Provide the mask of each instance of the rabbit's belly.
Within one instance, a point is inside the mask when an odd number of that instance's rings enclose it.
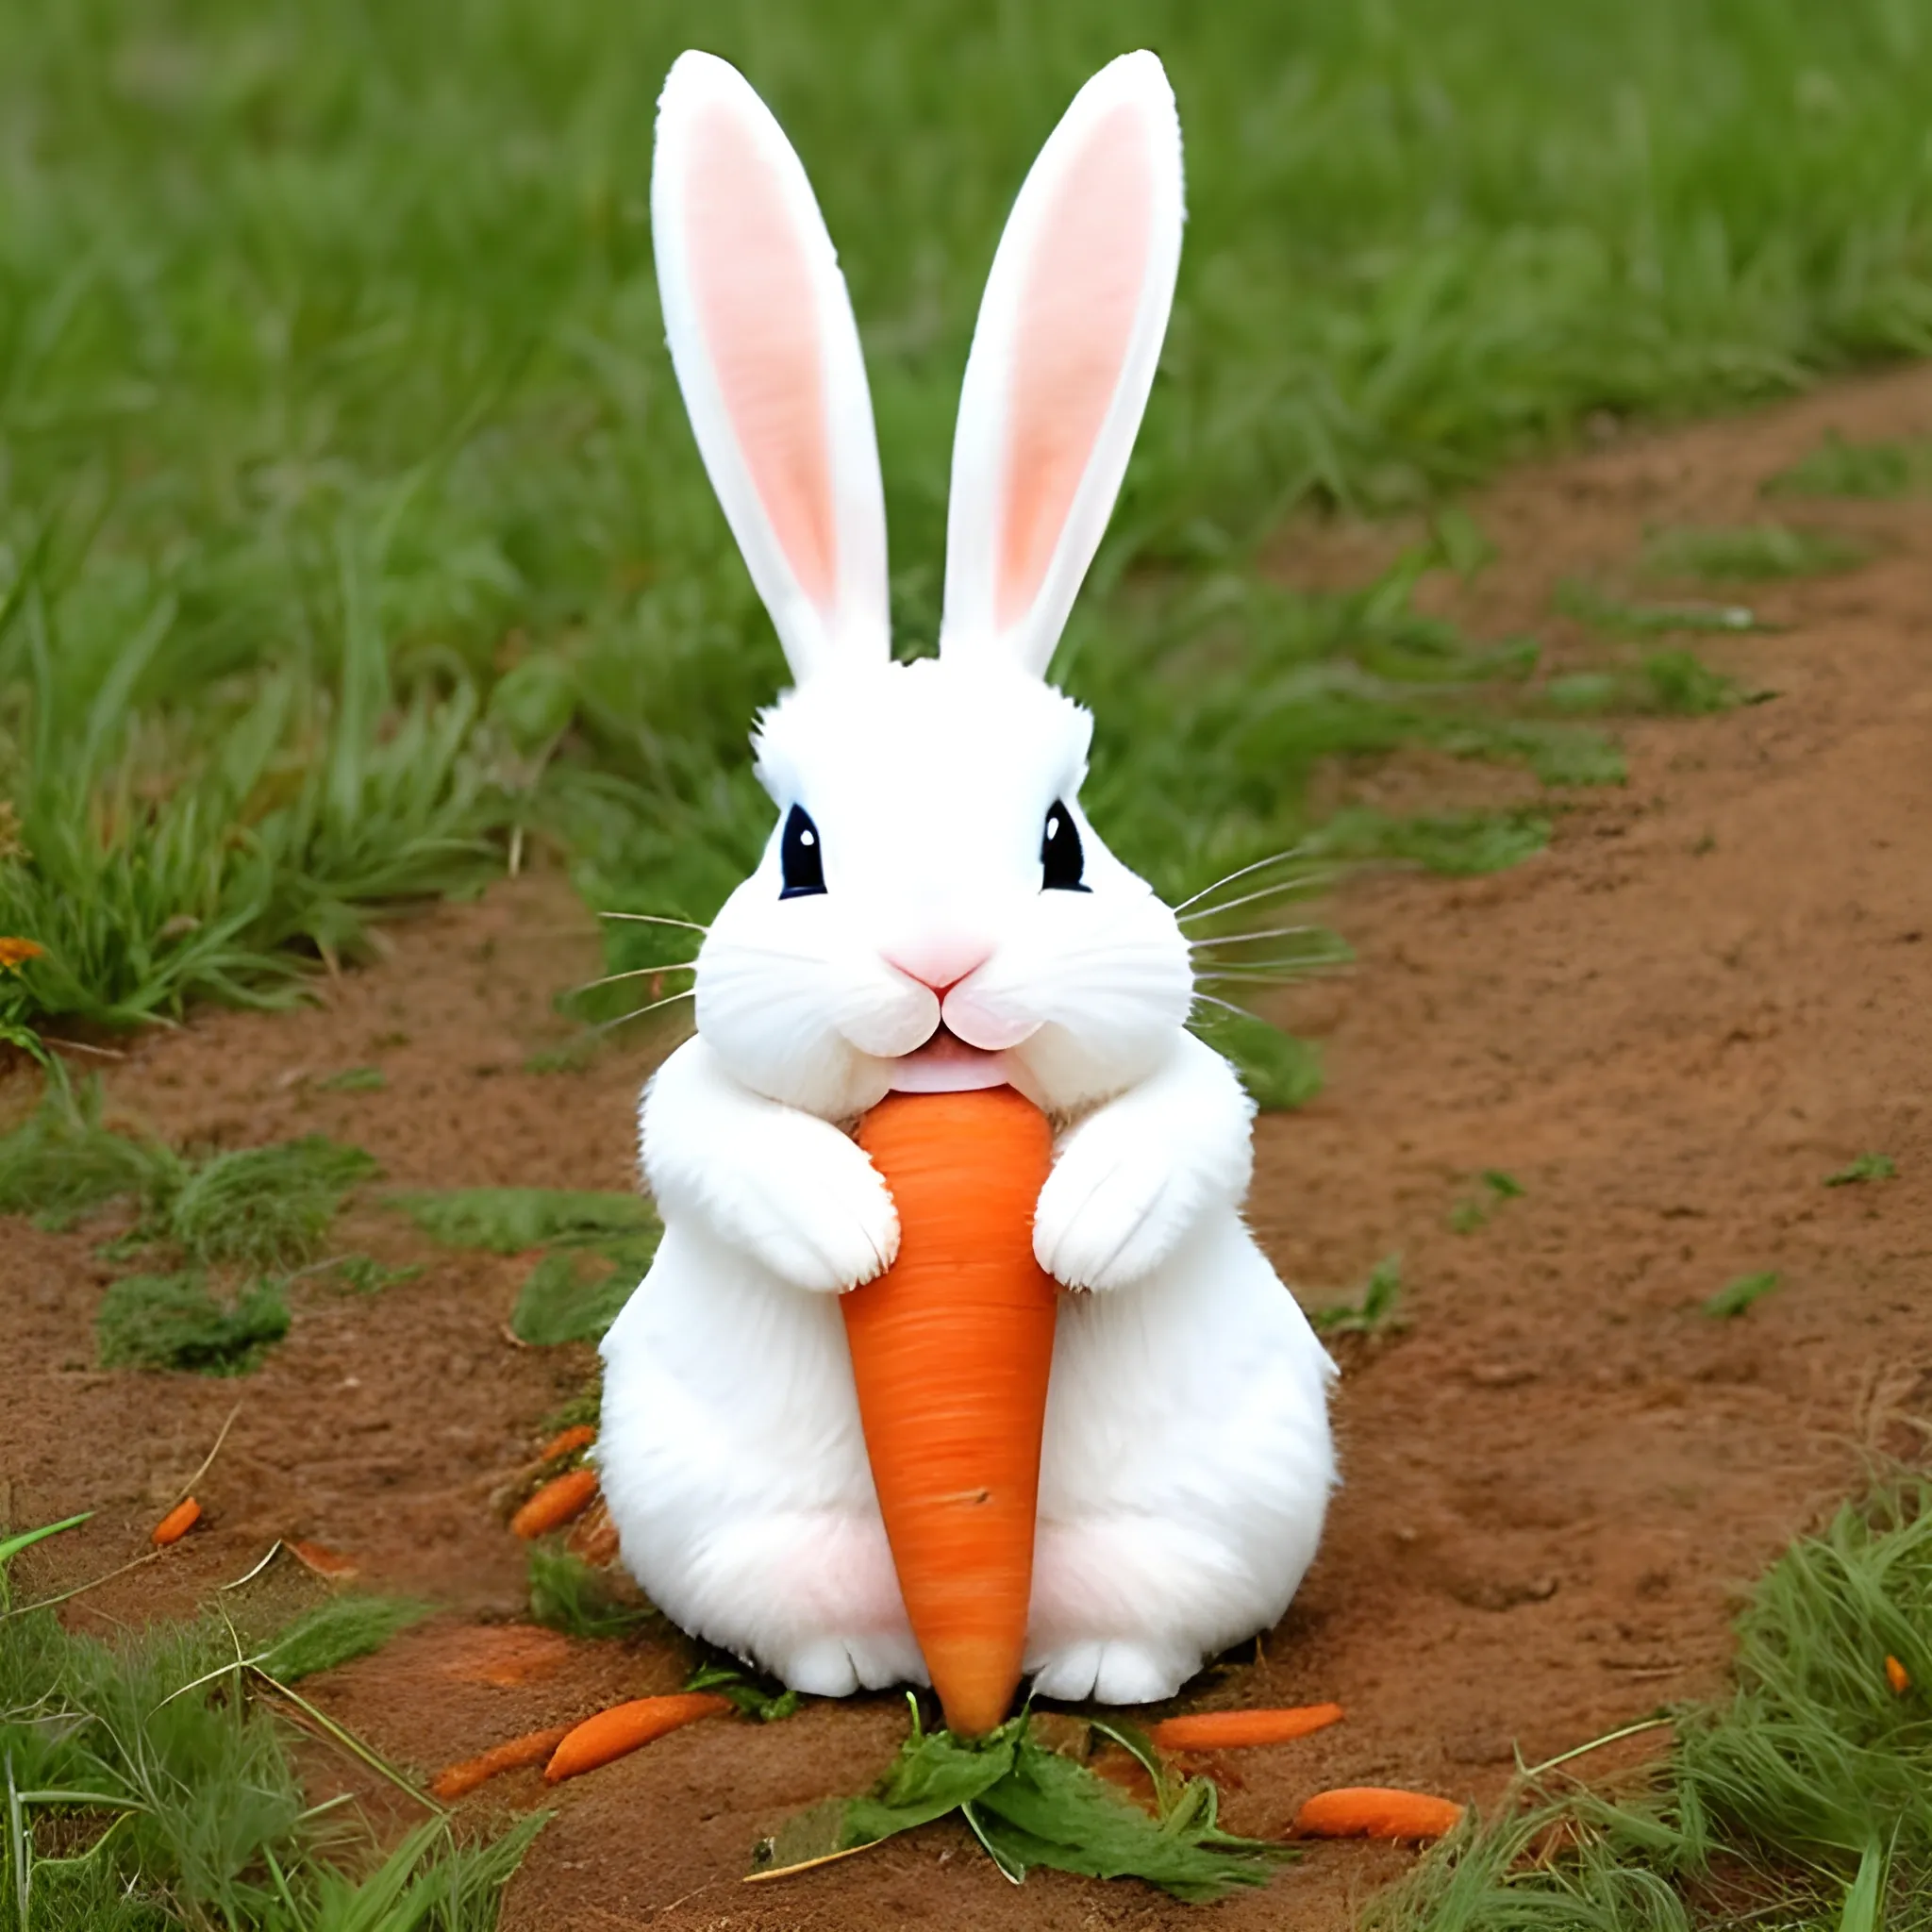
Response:
[[[1234,1214],[1205,1228],[1149,1280],[1112,1293],[1073,1297],[1062,1308],[1049,1404],[1028,1650],[1054,1694],[1133,1700],[1168,1694],[1208,1657],[1278,1620],[1315,1553],[1335,1473],[1325,1395],[1332,1369],[1304,1316]]]
[[[659,1607],[684,1628],[755,1659],[799,1687],[831,1695],[919,1674],[867,1463],[837,1298],[808,1294],[771,1280],[756,1264],[692,1229],[669,1227],[651,1271],[604,1340],[605,1393],[597,1462],[626,1566]]]

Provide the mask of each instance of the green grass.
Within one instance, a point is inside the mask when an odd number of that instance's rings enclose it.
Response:
[[[312,1259],[350,1190],[380,1170],[365,1151],[315,1135],[261,1148],[183,1156],[148,1137],[104,1124],[104,1090],[94,1078],[75,1089],[58,1061],[48,1067],[40,1106],[27,1119],[0,1137],[0,1213],[34,1213],[44,1225],[59,1227],[117,1199],[134,1202],[140,1214],[134,1229],[116,1245],[125,1250],[160,1243],[192,1268],[227,1264],[262,1269],[290,1268]]]
[[[595,1568],[557,1542],[546,1541],[531,1544],[526,1561],[529,1608],[532,1621],[577,1639],[594,1640],[623,1638],[661,1621],[660,1614],[611,1574]]]
[[[346,1597],[326,1601],[252,1652],[230,1617],[246,1617],[246,1602],[183,1624],[158,1624],[107,1644],[65,1630],[53,1611],[10,1601],[7,1560],[22,1545],[0,1539],[0,1932],[491,1932],[504,1886],[544,1820],[539,1814],[491,1840],[455,1831],[439,1808],[383,1857],[372,1830],[339,1807],[308,1804],[291,1753],[298,1736],[271,1688],[375,1648],[422,1609],[385,1599]]]
[[[1932,439],[1851,441],[1833,431],[1797,464],[1766,481],[1764,494],[1880,500],[1900,499],[1932,490]]]
[[[1720,582],[1790,578],[1847,569],[1863,560],[1869,552],[1857,541],[1832,532],[1776,523],[1764,523],[1733,527],[1674,528],[1655,532],[1644,547],[1643,565],[1651,575],[1662,577],[1690,577]]]
[[[658,1225],[651,1204],[637,1194],[517,1188],[481,1188],[398,1192],[388,1197],[388,1205],[406,1212],[424,1231],[443,1244],[511,1255],[551,1245],[586,1245],[615,1239],[648,1237]]]
[[[601,1266],[590,1255],[561,1248],[545,1254],[535,1263],[521,1289],[508,1325],[521,1341],[541,1346],[599,1341],[637,1286],[649,1261],[608,1260]]]
[[[104,1366],[246,1374],[288,1330],[291,1319],[281,1274],[313,1261],[351,1189],[380,1171],[366,1152],[316,1135],[262,1148],[185,1156],[141,1133],[107,1126],[99,1080],[73,1087],[58,1058],[47,1065],[41,1103],[32,1114],[0,1138],[0,1214],[32,1213],[42,1225],[58,1228],[119,1201],[133,1209],[133,1224],[98,1251],[114,1264],[134,1261],[133,1269],[110,1284],[96,1311],[96,1335]],[[407,1275],[362,1255],[335,1264],[347,1285],[366,1293]]]
[[[267,1268],[292,1267],[315,1258],[330,1224],[354,1185],[380,1172],[377,1162],[361,1150],[313,1134],[291,1142],[216,1155],[192,1165],[158,1217],[158,1230],[193,1260]]]
[[[1707,1317],[1718,1320],[1735,1319],[1744,1314],[1758,1302],[1782,1287],[1782,1277],[1777,1272],[1764,1271],[1735,1277],[1701,1304],[1701,1311]]]
[[[1728,633],[1759,631],[1769,628],[1749,607],[1736,604],[1643,602],[1615,598],[1580,580],[1573,578],[1560,581],[1552,599],[1556,610],[1598,629],[1627,636],[1647,636],[1676,631]]]
[[[1327,1337],[1357,1336],[1371,1341],[1396,1333],[1408,1326],[1407,1318],[1401,1313],[1402,1277],[1400,1255],[1389,1255],[1374,1265],[1357,1302],[1338,1304],[1308,1310],[1308,1318],[1315,1330]]]
[[[257,1282],[241,1291],[230,1302],[217,1297],[198,1273],[135,1274],[113,1281],[104,1295],[94,1317],[99,1356],[102,1366],[226,1374],[243,1374],[258,1366],[266,1350],[286,1336],[291,1319],[283,1294],[274,1283]]]
[[[1649,1774],[1596,1794],[1543,1772],[1524,1781],[1520,1799],[1425,1858],[1408,1881],[1370,1907],[1370,1932],[1707,1932],[1755,1924],[1826,1928],[1924,1928],[1932,1890],[1932,1732],[1923,1687],[1932,1682],[1932,1490],[1917,1482],[1840,1513],[1823,1536],[1799,1541],[1758,1586],[1738,1624],[1737,1688],[1727,1702],[1674,1709],[1669,1748]],[[1911,1686],[1894,1694],[1883,1667],[1889,1654],[1906,1665]],[[1588,1757],[1566,1771],[1589,1778]]]
[[[1894,1158],[1883,1153],[1868,1152],[1856,1157],[1853,1160],[1825,1177],[1823,1185],[1829,1187],[1840,1187],[1895,1178],[1898,1170]]]
[[[400,899],[466,889],[536,842],[560,853],[597,903],[708,915],[765,829],[742,750],[747,719],[779,680],[775,651],[697,466],[661,348],[645,213],[653,94],[675,52],[694,42],[736,58],[774,104],[818,183],[868,341],[891,504],[895,629],[915,649],[936,626],[948,438],[966,342],[993,241],[1024,167],[1078,81],[1123,46],[1155,44],[1171,65],[1188,131],[1191,226],[1173,334],[1124,497],[1061,663],[1101,716],[1091,798],[1102,829],[1166,889],[1188,888],[1306,831],[1305,777],[1320,759],[1422,741],[1528,762],[1552,782],[1615,775],[1604,751],[1488,722],[1506,671],[1408,613],[1403,584],[1341,598],[1291,598],[1257,577],[1254,549],[1297,504],[1384,508],[1430,501],[1591,418],[1671,415],[1747,402],[1932,340],[1932,35],[1898,0],[1686,8],[1672,0],[1375,0],[1321,8],[1074,0],[1049,9],[926,0],[886,10],[846,0],[475,5],[0,0],[0,931],[47,948],[0,983],[0,1027],[136,1024],[201,998],[284,1001],[316,959],[358,957],[373,916]],[[1448,568],[1478,567],[1482,535],[1439,516],[1436,546]]]
[[[621,1193],[511,1188],[403,1192],[389,1196],[389,1205],[407,1213],[425,1232],[444,1244],[508,1255],[541,1249],[519,1293],[509,1324],[517,1339],[539,1346],[599,1340],[648,1267],[661,1231],[654,1208],[641,1196]]]
[[[114,1131],[103,1124],[104,1090],[97,1078],[74,1089],[60,1061],[48,1064],[41,1104],[31,1116],[0,1137],[0,1214],[33,1214],[42,1226],[59,1228],[115,1199],[129,1196],[145,1200],[168,1185],[176,1172],[173,1155],[158,1142]]]
[[[278,1684],[288,1685],[376,1651],[398,1632],[428,1617],[433,1607],[414,1600],[353,1591],[326,1597],[275,1636],[263,1654],[261,1669]]]

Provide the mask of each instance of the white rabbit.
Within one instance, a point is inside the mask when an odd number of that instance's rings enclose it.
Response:
[[[888,1091],[1011,1084],[1052,1116],[1058,1154],[1035,1212],[1035,1254],[1064,1286],[1044,1439],[1027,1667],[1039,1694],[1125,1704],[1167,1697],[1211,1655],[1279,1619],[1315,1552],[1334,1472],[1325,1400],[1333,1366],[1239,1215],[1251,1173],[1250,1106],[1227,1062],[1185,1029],[1193,993],[1189,950],[1173,913],[1103,846],[1077,806],[1091,721],[1042,675],[1112,506],[1150,387],[1173,296],[1183,213],[1178,121],[1162,67],[1145,51],[1118,58],[1083,88],[1028,175],[996,255],[969,359],[956,440],[940,657],[903,664],[890,658],[884,516],[869,393],[847,293],[803,168],[769,112],[734,68],[695,51],[675,64],[660,100],[651,208],[668,340],[702,455],[797,681],[757,725],[758,770],[778,817],[759,867],[725,902],[699,950],[695,1033],[651,1080],[641,1106],[641,1163],[666,1225],[657,1260],[607,1336],[600,1468],[626,1566],[675,1623],[818,1694],[925,1679],[881,1527],[837,1297],[890,1265],[899,1239],[893,1201],[847,1129]]]

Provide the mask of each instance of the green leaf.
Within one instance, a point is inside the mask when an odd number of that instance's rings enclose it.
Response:
[[[1356,1334],[1372,1337],[1399,1330],[1408,1324],[1399,1311],[1402,1289],[1400,1255],[1392,1254],[1380,1260],[1372,1271],[1358,1303],[1335,1305],[1309,1312],[1309,1321],[1318,1332],[1327,1334]]]
[[[1758,1301],[1777,1290],[1781,1284],[1781,1276],[1777,1272],[1767,1271],[1739,1276],[1730,1281],[1702,1304],[1702,1312],[1711,1319],[1733,1319],[1742,1315]]]
[[[1216,1826],[1214,1787],[1206,1779],[1191,1780],[1164,1816],[1157,1818],[1086,1766],[1022,1738],[1011,1773],[974,1800],[979,1824],[990,1848],[1021,1873],[1037,1864],[1100,1878],[1137,1877],[1190,1901],[1206,1902],[1237,1886],[1266,1884],[1275,1860],[1294,1855],[1291,1847],[1226,1836]]]
[[[712,1690],[727,1698],[741,1714],[762,1723],[779,1722],[795,1714],[800,1705],[800,1693],[754,1674],[733,1660],[722,1657],[701,1663],[685,1682],[686,1690]]]
[[[1848,1164],[1825,1177],[1824,1184],[1828,1187],[1839,1187],[1889,1179],[1896,1176],[1897,1167],[1892,1158],[1882,1153],[1869,1152],[1857,1157]]]
[[[847,1841],[852,1844],[870,1842],[927,1823],[982,1795],[1010,1772],[1024,1719],[1014,1719],[980,1740],[959,1740],[947,1731],[916,1732],[910,1737],[873,1793],[848,1802],[846,1820]]]
[[[91,1519],[94,1511],[86,1511],[55,1523],[0,1540],[0,1567],[16,1556],[43,1540],[79,1525]]]
[[[1878,1932],[1880,1906],[1886,1859],[1876,1843],[1867,1846],[1861,1857],[1857,1874],[1847,1890],[1839,1924],[1839,1932]]]
[[[926,1733],[916,1727],[874,1792],[863,1798],[826,1802],[796,1816],[756,1849],[753,1873],[768,1874],[827,1860],[958,1810],[1002,1873],[1017,1883],[1036,1864],[1097,1877],[1138,1877],[1191,1901],[1211,1899],[1235,1886],[1265,1883],[1274,1861],[1295,1854],[1287,1846],[1232,1837],[1217,1827],[1214,1787],[1202,1778],[1174,1789],[1147,1742],[1123,1725],[1096,1724],[1091,1729],[1120,1743],[1149,1766],[1160,1806],[1159,1815],[1148,1812],[1074,1757],[1048,1749],[1032,1737],[1024,1712],[980,1740],[963,1741],[944,1731]]]

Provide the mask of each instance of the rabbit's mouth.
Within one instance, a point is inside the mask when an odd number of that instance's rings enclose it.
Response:
[[[972,1091],[1008,1084],[1005,1053],[974,1047],[941,1023],[932,1035],[920,1046],[894,1059],[891,1091],[906,1092],[933,1092]]]

